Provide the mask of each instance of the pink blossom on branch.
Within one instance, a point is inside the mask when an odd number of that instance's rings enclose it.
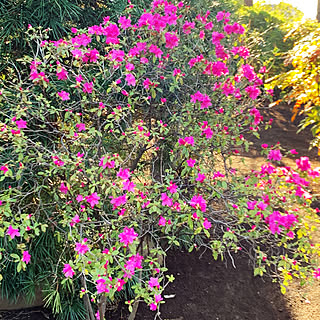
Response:
[[[65,276],[65,277],[69,278],[68,277],[72,278],[73,277],[75,273],[70,265],[71,264],[64,264],[64,267],[63,272]]]
[[[130,27],[131,27],[131,22],[130,18],[126,18],[125,16],[121,16],[118,21],[121,26],[122,29],[124,30]]]
[[[0,168],[0,172],[1,170],[4,174],[9,170],[7,166],[5,165],[6,166],[1,166]]]
[[[100,203],[99,202],[100,196],[98,196],[97,192],[95,192],[90,195],[85,197],[86,201],[90,204],[92,208],[96,205]]]
[[[133,74],[129,73],[127,74],[126,75],[126,80],[127,84],[131,86],[135,86],[136,84],[136,80]]]
[[[126,180],[130,178],[131,174],[130,175],[130,171],[131,170],[127,169],[120,168],[118,174],[117,172],[117,176],[124,180]]]
[[[82,255],[86,253],[89,249],[89,247],[84,243],[79,243],[77,242],[75,247],[75,251],[79,254]]]
[[[85,124],[83,123],[80,123],[76,124],[76,126],[79,132],[87,130],[86,129]]]
[[[204,229],[208,230],[209,229],[210,229],[212,225],[210,221],[209,222],[207,218],[205,218],[203,224]]]
[[[17,121],[16,120],[16,124],[19,129],[27,128],[26,123],[27,125],[27,122],[21,119]]]
[[[88,83],[84,83],[83,88],[83,92],[86,93],[92,93],[93,89],[93,82],[88,82],[90,83],[86,82]]]
[[[311,168],[311,164],[308,157],[300,157],[300,159],[297,159],[296,162],[297,168],[301,170],[302,171],[307,171]]]
[[[115,198],[111,196],[110,199],[111,197],[111,204],[113,204],[113,210],[117,209],[119,206],[123,205],[127,202],[126,195],[125,193],[124,195],[117,197],[115,197]]]
[[[166,48],[170,48],[171,49],[177,46],[178,46],[179,39],[176,34],[167,32],[168,33],[165,33],[166,44]]]
[[[206,202],[204,198],[202,196],[198,195],[197,196],[193,196],[193,197],[189,202],[192,207],[196,209],[200,209],[203,212],[207,211],[206,210]]]
[[[30,262],[31,258],[31,256],[28,251],[23,251],[23,254],[22,261],[26,263],[27,264]]]
[[[155,287],[159,289],[160,288],[159,279],[154,277],[151,277],[148,283],[149,289],[151,290]]]
[[[318,280],[320,280],[320,268],[316,268],[318,269],[315,269],[313,273],[313,277]]]
[[[106,280],[102,278],[101,278],[96,281],[97,282],[96,289],[98,294],[103,293],[108,293],[109,291],[109,289],[106,283]]]
[[[268,155],[268,159],[271,160],[277,161],[281,161],[282,157],[281,151],[277,149],[275,150],[270,150],[269,154]]]
[[[163,206],[167,206],[171,207],[173,204],[173,199],[169,197],[168,196],[166,193],[162,193],[161,196],[162,204]]]
[[[65,194],[67,194],[69,189],[68,188],[64,183],[61,183],[60,187],[60,191]]]
[[[191,158],[187,160],[186,161],[188,166],[190,167],[194,167],[194,166],[196,162],[197,161]]]
[[[21,236],[20,235],[19,229],[14,229],[11,225],[8,227],[7,234],[11,237],[9,238],[13,239],[17,236]]]
[[[123,232],[119,234],[120,242],[121,242],[126,246],[128,246],[128,244],[132,244],[135,239],[136,239],[138,235],[134,230],[133,228],[124,227]]]
[[[65,91],[60,91],[62,92],[58,92],[59,97],[64,101],[69,100],[70,100],[70,95],[69,93]]]

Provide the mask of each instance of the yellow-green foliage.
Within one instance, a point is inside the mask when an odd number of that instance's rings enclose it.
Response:
[[[293,69],[285,73],[276,76],[271,83],[271,86],[277,86],[281,89],[286,91],[284,98],[289,102],[296,101],[293,110],[292,122],[298,113],[305,113],[306,117],[301,124],[302,129],[310,126],[315,139],[312,144],[319,147],[320,139],[320,99],[319,95],[320,91],[320,26],[317,22],[307,21],[307,22],[292,30],[287,37],[297,37],[293,47],[288,53],[285,63],[293,68]]]

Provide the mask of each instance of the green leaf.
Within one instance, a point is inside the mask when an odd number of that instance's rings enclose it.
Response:
[[[14,253],[12,253],[11,255],[10,253],[10,258],[11,256],[14,260],[14,262],[16,262],[20,261],[20,259],[19,255],[18,255]]]

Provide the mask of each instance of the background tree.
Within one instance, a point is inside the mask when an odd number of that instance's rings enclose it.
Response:
[[[258,1],[251,7],[245,6],[241,6],[237,13],[239,14],[241,23],[246,24],[247,26],[247,39],[248,45],[251,49],[251,54],[260,60],[261,65],[267,65],[269,72],[269,77],[284,72],[288,71],[288,67],[284,66],[283,62],[284,60],[283,54],[289,51],[293,46],[295,40],[292,38],[282,41],[290,28],[291,28],[303,18],[303,13],[299,10],[291,5],[282,2],[276,5],[265,4],[263,1]]]

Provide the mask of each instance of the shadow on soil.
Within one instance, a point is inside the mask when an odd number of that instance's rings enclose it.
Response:
[[[261,137],[258,139],[254,138],[250,139],[253,143],[253,148],[256,152],[253,150],[244,155],[250,157],[260,156],[261,146],[262,142],[268,144],[269,146],[274,145],[278,142],[287,150],[296,149],[299,153],[298,157],[303,156],[308,156],[312,160],[319,160],[316,147],[309,151],[309,143],[313,138],[309,127],[297,134],[298,126],[303,117],[304,116],[297,116],[293,123],[290,121],[292,114],[292,107],[284,104],[283,105],[279,105],[262,113],[265,120],[273,119],[272,128],[268,130],[262,130],[259,132]]]
[[[248,264],[248,257],[239,253],[235,262],[236,268],[233,267],[230,259],[227,263],[219,261],[214,261],[209,251],[203,254],[196,252],[191,253],[171,252],[167,258],[169,271],[168,274],[173,274],[176,280],[167,287],[165,294],[175,294],[174,298],[166,299],[166,303],[161,306],[161,319],[166,320],[250,320],[283,320],[291,319],[290,312],[286,307],[286,303],[284,298],[280,292],[279,286],[268,279],[257,277],[253,277],[253,270]],[[149,311],[146,305],[141,304],[137,313],[136,320],[148,320],[153,319],[154,314]]]

